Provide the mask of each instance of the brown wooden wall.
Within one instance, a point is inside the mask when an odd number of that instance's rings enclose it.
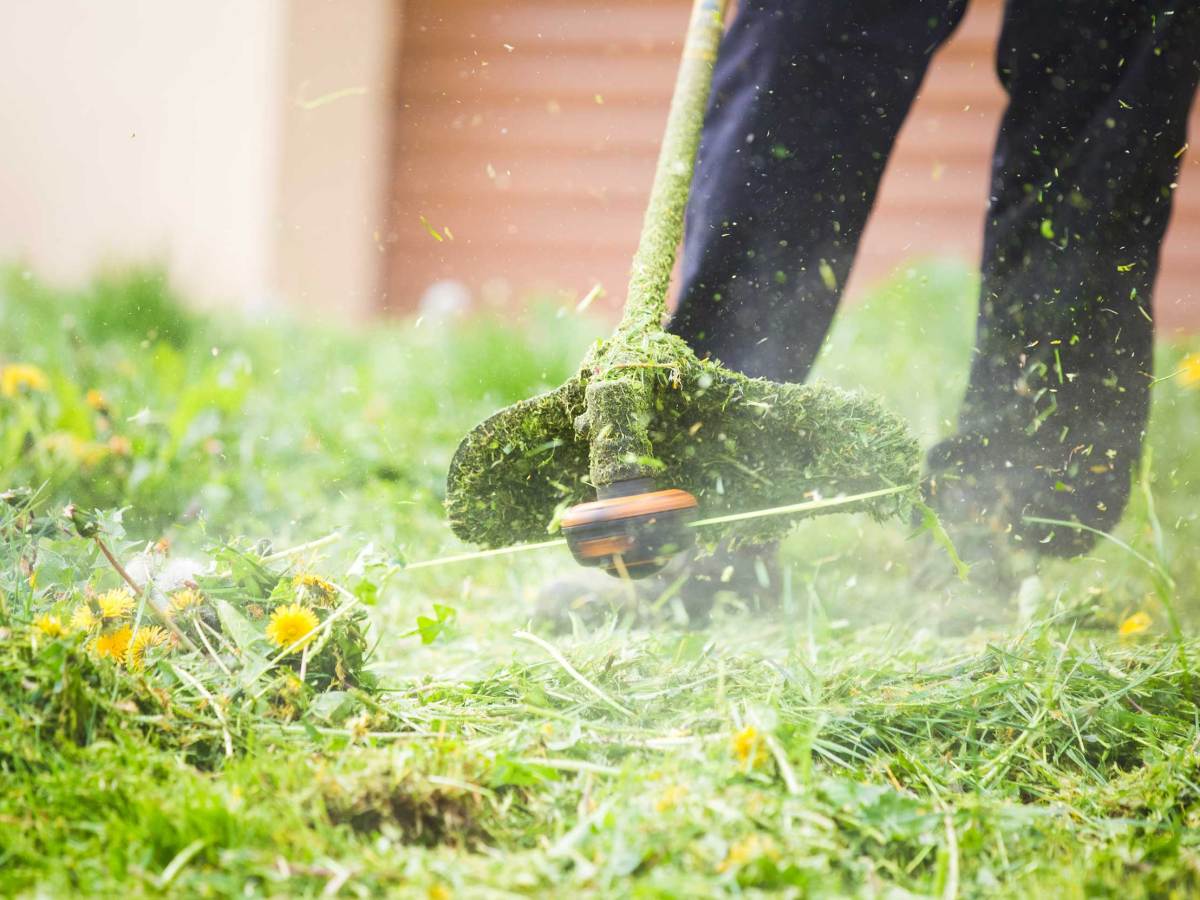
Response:
[[[430,284],[443,279],[459,281],[487,303],[518,303],[536,290],[580,297],[596,282],[606,287],[608,307],[619,307],[653,169],[689,3],[685,0],[613,0],[587,5],[571,0],[452,0],[407,0],[397,90],[391,219],[386,240],[386,305],[395,310],[412,309]],[[910,260],[932,257],[978,259],[991,147],[1003,103],[993,64],[1000,0],[975,0],[956,35],[939,53],[893,154],[848,290],[851,296]],[[1155,304],[1165,325],[1200,323],[1200,154],[1193,151],[1185,166]],[[1192,116],[1192,143],[1200,150],[1200,116]]]

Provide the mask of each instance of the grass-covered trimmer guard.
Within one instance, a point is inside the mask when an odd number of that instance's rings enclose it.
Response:
[[[870,397],[821,384],[776,383],[731,372],[715,361],[699,360],[683,340],[662,330],[669,280],[683,227],[683,218],[722,25],[719,0],[696,0],[622,318],[612,338],[594,345],[576,376],[555,390],[503,409],[469,432],[450,464],[446,505],[452,530],[463,540],[490,547],[543,539],[560,525],[578,562],[637,577],[655,571],[692,540],[687,522],[700,513],[706,517],[888,487],[915,485],[919,448],[903,422]],[[751,518],[724,525],[720,533],[738,543],[768,541],[784,534],[801,515]],[[833,508],[866,511],[877,519],[908,514],[917,494],[914,488]]]

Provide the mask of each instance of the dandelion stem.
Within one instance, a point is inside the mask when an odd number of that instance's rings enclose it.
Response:
[[[781,776],[790,795],[798,797],[801,793],[801,787],[787,757],[786,752],[779,740],[771,732],[763,732],[763,738],[765,743],[775,760]]]
[[[633,712],[615,700],[571,665],[564,655],[553,645],[541,638],[527,631],[519,630],[513,633],[516,638],[534,643],[551,655],[568,674],[592,693],[613,708],[628,717],[633,717]]]
[[[225,754],[227,758],[231,758],[233,754],[232,739],[223,711],[213,696],[202,683],[184,668],[171,664],[170,669],[181,679],[197,690],[208,703],[221,726],[224,740]]]
[[[181,644],[191,651],[198,651],[197,647],[165,612],[154,601],[151,593],[141,586],[135,581],[99,535],[95,535],[93,539],[99,549],[116,572],[129,586],[136,596],[143,596],[144,591],[150,606],[154,611],[157,617],[172,633]]]
[[[99,548],[110,564],[121,578],[127,583],[136,596],[141,596],[143,589],[131,576],[99,536],[95,536],[93,540]]]
[[[163,891],[174,879],[186,864],[201,850],[209,844],[208,840],[197,838],[176,854],[164,869],[157,880],[157,887]]]
[[[197,621],[198,626],[196,630],[198,636],[213,660],[216,664],[226,676],[232,678],[232,674],[219,657],[207,639],[204,633],[204,626],[202,622]]]
[[[954,900],[958,896],[959,886],[959,849],[952,814],[947,811],[944,815],[944,823],[946,835],[947,859],[948,863],[946,883],[942,894],[943,900]]]

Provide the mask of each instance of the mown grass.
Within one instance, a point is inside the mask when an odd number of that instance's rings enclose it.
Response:
[[[281,321],[246,323],[184,313],[155,273],[108,279],[69,295],[13,273],[0,296],[0,364],[27,362],[45,371],[47,387],[0,399],[0,485],[37,487],[37,500],[8,507],[0,524],[0,891],[7,894],[404,895],[441,897],[546,894],[685,896],[779,891],[802,895],[1186,896],[1199,890],[1200,737],[1193,672],[1198,658],[1195,526],[1200,466],[1188,446],[1200,425],[1200,394],[1178,376],[1157,384],[1149,463],[1118,538],[1080,561],[1052,563],[1016,597],[996,601],[984,626],[962,630],[959,601],[910,586],[916,550],[906,531],[846,517],[806,523],[787,544],[778,612],[751,612],[727,601],[703,630],[673,622],[636,630],[617,620],[561,638],[529,630],[533,596],[543,580],[571,569],[561,551],[406,572],[402,564],[457,549],[439,517],[443,473],[458,437],[487,412],[563,380],[603,325],[545,305],[511,321],[399,322],[361,335]],[[949,428],[970,355],[972,278],[960,267],[928,265],[904,275],[843,316],[819,366],[826,378],[879,391],[929,443]],[[212,619],[213,653],[166,652],[140,672],[95,656],[85,635],[49,638],[31,624],[37,612],[68,609],[121,583],[96,546],[58,513],[65,502],[103,510],[108,543],[136,572],[154,574],[191,560],[210,604],[229,603],[249,620]],[[253,608],[285,602],[297,573],[316,572],[346,590],[337,603],[369,611],[373,653],[361,677],[300,672],[296,656],[255,669],[266,648]],[[1163,342],[1157,371],[1173,374],[1191,346]],[[1170,631],[1164,599],[1179,611],[1184,641]],[[1146,631],[1118,634],[1135,612],[1149,617]],[[287,549],[336,534],[308,551]]]

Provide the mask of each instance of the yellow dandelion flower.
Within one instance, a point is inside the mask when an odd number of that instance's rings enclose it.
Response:
[[[66,629],[58,616],[46,613],[43,613],[35,618],[33,622],[34,627],[48,637],[59,637],[66,633]]]
[[[768,753],[765,741],[757,729],[752,726],[748,726],[735,734],[732,739],[732,748],[735,755],[746,769],[759,767],[767,761]]]
[[[185,589],[174,592],[170,597],[170,606],[173,612],[183,612],[201,606],[204,602],[204,597],[199,591],[192,589]]]
[[[297,587],[307,587],[323,592],[332,593],[336,590],[331,583],[320,576],[313,573],[301,573],[294,578],[294,585]]]
[[[132,670],[141,671],[145,664],[145,655],[148,649],[165,645],[168,640],[168,633],[164,628],[157,626],[148,626],[141,628],[134,634],[126,652],[125,659],[127,666]]]
[[[84,602],[79,605],[74,611],[69,621],[69,628],[73,631],[86,631],[91,629],[97,625],[99,620],[88,603]]]
[[[1180,385],[1191,388],[1200,387],[1200,352],[1189,354],[1181,360],[1178,370],[1178,376]]]
[[[14,397],[23,390],[32,391],[45,391],[48,387],[48,380],[44,372],[37,367],[29,364],[14,363],[0,368],[0,394],[6,397]]]
[[[81,443],[79,455],[79,460],[84,468],[93,468],[100,464],[108,455],[109,452],[106,444],[90,441]]]
[[[86,451],[85,443],[78,436],[65,432],[54,432],[47,435],[41,440],[40,445],[45,451],[58,458],[69,461],[81,461]]]
[[[125,589],[117,589],[102,594],[96,599],[103,619],[117,619],[126,617],[134,607],[135,601],[131,594]]]
[[[336,596],[336,588],[328,581],[314,573],[302,573],[293,578],[293,585],[299,593],[309,596],[320,605],[327,603]]]
[[[663,813],[675,808],[688,794],[688,788],[684,785],[676,785],[670,786],[663,790],[656,800],[655,805],[656,812]]]
[[[102,658],[106,656],[118,662],[124,661],[132,638],[132,628],[127,624],[118,629],[98,635],[92,643],[92,650],[95,655]]]
[[[1152,619],[1145,611],[1139,611],[1129,616],[1122,621],[1118,628],[1118,634],[1122,637],[1127,637],[1144,632],[1150,628],[1152,624]]]
[[[273,611],[266,629],[266,634],[269,640],[280,648],[288,647],[314,630],[320,623],[315,613],[299,604],[290,604],[279,607]],[[305,646],[313,639],[310,635],[296,650]]]
[[[730,846],[726,856],[716,867],[717,872],[721,873],[741,867],[760,858],[777,859],[779,854],[771,838],[756,834],[752,834],[737,841]]]
[[[87,390],[85,397],[87,405],[93,409],[99,411],[105,411],[108,407],[108,401],[104,394],[98,389],[93,388]]]

